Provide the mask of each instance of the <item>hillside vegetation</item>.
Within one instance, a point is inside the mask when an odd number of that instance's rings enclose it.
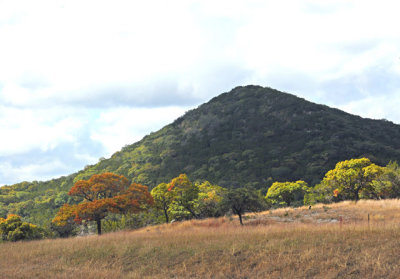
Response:
[[[399,224],[400,212],[400,200],[370,201],[362,200],[356,203],[347,201],[329,205],[316,205],[312,207],[283,208],[245,216],[245,226],[240,226],[237,221],[229,218],[210,219],[199,221],[189,221],[145,228],[138,230],[75,238],[11,243],[3,243],[0,247],[0,255],[8,255],[0,261],[1,278],[188,278],[400,278],[400,262],[398,257],[400,230]]]
[[[390,161],[400,161],[400,126],[387,121],[365,119],[325,106],[312,103],[292,95],[267,88],[256,86],[246,86],[236,88],[213,99],[186,114],[160,130],[145,137],[139,142],[127,146],[107,159],[100,160],[97,164],[88,166],[80,172],[46,182],[25,182],[0,188],[0,217],[5,218],[8,213],[18,214],[25,220],[35,224],[48,225],[60,207],[70,199],[67,193],[77,180],[90,178],[94,174],[109,172],[124,175],[130,181],[145,185],[152,189],[160,183],[166,183],[181,173],[186,173],[192,181],[207,180],[214,184],[229,188],[252,187],[266,191],[273,182],[302,180],[313,186],[321,181],[323,175],[339,161],[354,158],[366,157],[376,164],[385,165]]]

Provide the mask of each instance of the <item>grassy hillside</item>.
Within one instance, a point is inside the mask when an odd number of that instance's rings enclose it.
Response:
[[[400,230],[398,221],[400,216],[400,200],[386,200],[384,201],[361,201],[357,203],[344,202],[327,206],[317,205],[312,208],[280,209],[248,216],[244,227],[239,226],[238,221],[227,218],[191,221],[141,229],[136,231],[114,233],[101,236],[92,236],[75,238],[0,244],[0,255],[8,255],[0,261],[1,278],[212,278],[400,278],[400,261],[398,257]]]
[[[162,182],[167,182],[181,173],[185,173],[193,180],[206,180],[224,187],[252,186],[266,190],[275,181],[305,180],[311,185],[318,183],[326,172],[339,161],[359,157],[366,157],[383,166],[391,160],[400,161],[400,126],[387,121],[365,119],[325,106],[312,103],[292,95],[268,88],[256,86],[246,86],[236,88],[215,98],[193,110],[156,132],[152,133],[136,143],[127,146],[112,156],[75,174],[46,182],[21,183],[11,186],[0,188],[0,217],[10,213],[17,213],[30,222],[37,224],[48,224],[60,206],[69,199],[66,193],[78,179],[88,179],[93,174],[109,171],[126,176],[129,180],[147,185],[151,188]]]

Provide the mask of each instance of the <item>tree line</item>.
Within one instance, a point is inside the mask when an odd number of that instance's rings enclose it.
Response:
[[[247,187],[231,189],[224,188],[206,181],[193,183],[185,173],[174,178],[168,183],[161,183],[150,191],[147,186],[135,183],[130,183],[124,176],[111,173],[94,174],[87,180],[78,180],[68,193],[69,199],[60,209],[52,221],[50,233],[34,225],[22,221],[19,215],[9,215],[6,219],[0,218],[0,234],[3,241],[7,240],[11,241],[42,238],[54,235],[62,237],[76,235],[80,229],[95,225],[98,234],[102,233],[104,227],[108,231],[183,220],[216,217],[233,214],[237,215],[241,225],[243,225],[243,214],[247,212],[254,212],[284,206],[297,206],[336,202],[347,200],[399,198],[400,194],[400,168],[396,162],[390,163],[385,167],[378,166],[366,158],[348,160],[337,163],[335,168],[327,172],[321,182],[313,187],[309,187],[305,181],[285,182],[274,182],[266,192]]]

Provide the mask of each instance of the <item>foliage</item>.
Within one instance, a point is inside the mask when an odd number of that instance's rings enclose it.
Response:
[[[105,218],[109,213],[126,213],[131,212],[133,213],[141,211],[145,205],[151,205],[153,200],[146,186],[134,183],[129,186],[128,180],[123,176],[116,175],[111,173],[105,173],[98,175],[94,175],[88,180],[78,180],[68,193],[70,196],[83,198],[84,202],[74,205],[65,204],[59,211],[52,222],[59,226],[64,226],[68,224],[73,220],[76,224],[81,224],[83,220],[88,221],[95,221],[97,225],[97,232],[101,235],[101,220]]]
[[[152,189],[151,194],[154,200],[154,205],[156,209],[162,211],[165,217],[165,222],[169,224],[169,210],[174,198],[173,192],[169,190],[169,185],[165,183],[161,183],[156,187]]]
[[[176,212],[186,210],[190,213],[192,217],[197,218],[199,217],[195,211],[195,203],[198,198],[199,194],[199,188],[190,181],[186,174],[181,174],[177,177],[172,179],[168,186],[168,191],[170,191],[173,198],[174,207]]]
[[[309,188],[306,182],[302,181],[297,181],[295,182],[277,182],[273,183],[271,187],[268,190],[266,197],[269,200],[274,204],[278,204],[284,206],[289,206],[293,204],[293,202],[298,202],[298,206],[302,204],[305,194],[309,192]]]
[[[265,208],[262,197],[260,196],[259,192],[254,189],[244,188],[238,188],[234,189],[231,189],[227,191],[223,197],[222,203],[225,207],[230,209],[234,214],[238,215],[239,219],[241,225],[243,225],[242,216],[245,212],[252,212],[259,211]]]
[[[397,162],[391,162],[383,169],[383,174],[377,177],[376,180],[372,181],[371,185],[372,193],[367,193],[363,196],[366,198],[375,198],[379,199],[390,198],[400,198],[400,168]]]
[[[199,217],[203,218],[212,217],[219,217],[225,215],[225,210],[221,205],[223,197],[227,190],[226,188],[221,187],[217,185],[212,185],[209,181],[205,181],[202,183],[195,183],[199,190],[199,194],[196,203],[196,211]]]
[[[0,233],[2,240],[7,241],[14,241],[25,240],[40,239],[44,238],[45,234],[44,230],[33,224],[28,223],[22,221],[20,216],[11,214],[5,219],[0,217]]]
[[[155,208],[163,213],[166,222],[168,223],[171,217],[176,220],[196,218],[218,217],[224,215],[225,211],[221,206],[222,197],[226,190],[226,189],[217,185],[213,185],[208,181],[192,183],[185,174],[181,174],[179,177],[173,178],[169,184],[162,183],[152,190],[151,193],[155,202]]]
[[[310,188],[310,191],[304,195],[304,204],[307,205],[313,205],[319,203],[328,203],[340,201],[340,200],[339,196],[335,196],[334,194],[336,190],[332,188],[325,184],[320,183],[316,185],[312,188]]]
[[[325,176],[322,182],[323,185],[332,191],[332,195],[339,196],[343,199],[351,199],[357,201],[360,197],[360,193],[363,192],[368,195],[375,195],[372,182],[380,176],[384,172],[384,168],[374,164],[367,158],[363,158],[359,159],[353,159],[344,161],[337,163],[335,169],[329,171]]]

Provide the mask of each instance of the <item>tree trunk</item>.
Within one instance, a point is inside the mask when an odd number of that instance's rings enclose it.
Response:
[[[166,220],[167,225],[169,222],[169,218],[168,213],[166,208],[164,208],[164,212]]]
[[[355,198],[355,202],[357,203],[359,199],[359,191],[357,188],[354,193]]]
[[[239,218],[240,222],[240,223],[243,227],[242,217],[241,213],[238,213]]]
[[[195,213],[190,207],[186,207],[186,208],[192,215],[195,219],[198,219],[197,213],[196,215]]]
[[[97,231],[98,235],[101,235],[101,219],[97,219],[96,221],[97,225]]]

